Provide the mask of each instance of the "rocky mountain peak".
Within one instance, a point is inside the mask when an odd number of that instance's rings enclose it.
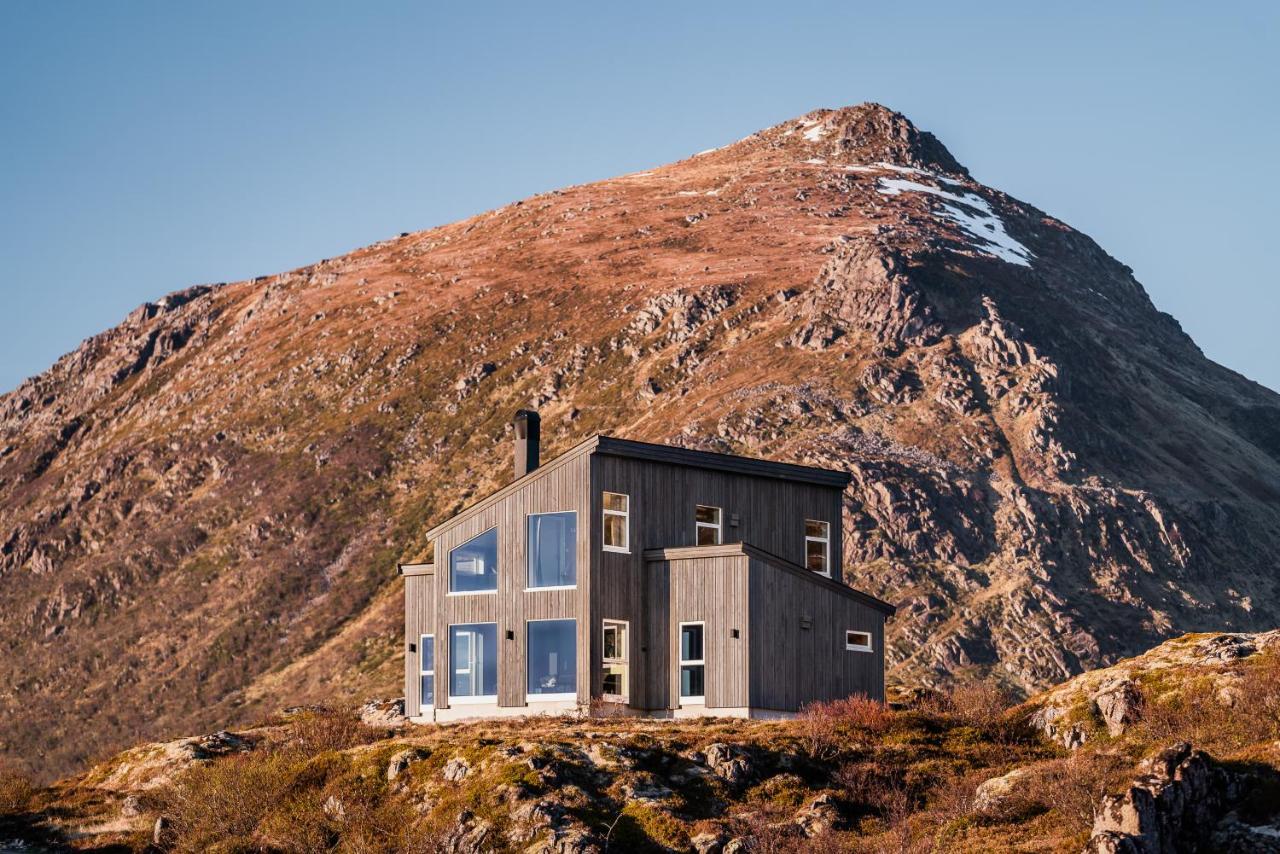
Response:
[[[877,103],[865,103],[838,109],[818,109],[783,125],[783,136],[797,135],[807,151],[815,149],[823,156],[864,163],[881,162],[968,177],[968,171],[933,134],[919,129],[904,115]]]

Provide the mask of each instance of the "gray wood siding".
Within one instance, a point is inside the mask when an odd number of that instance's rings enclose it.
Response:
[[[430,575],[417,575],[404,578],[406,639],[405,656],[405,691],[406,713],[412,717],[421,713],[419,684],[420,664],[420,636],[425,633],[430,635],[433,622],[432,616],[435,608],[434,577]],[[409,644],[414,645],[414,651],[409,651]],[[440,678],[437,674],[437,687]]]
[[[668,602],[674,602],[669,570],[659,562],[645,564],[643,549],[694,545],[694,506],[704,504],[722,508],[725,543],[747,542],[801,564],[804,560],[804,520],[815,519],[830,522],[832,563],[838,580],[843,556],[841,537],[842,488],[595,453],[591,457],[591,514],[592,594],[591,685],[597,694],[602,680],[599,628],[606,618],[630,622],[631,706],[647,710],[672,708],[672,674],[677,673],[668,635]],[[603,491],[624,493],[630,497],[630,554],[603,552],[601,529]],[[729,526],[732,515],[738,515],[738,527]],[[745,639],[747,625],[740,626]]]
[[[750,660],[751,707],[795,712],[806,702],[841,698],[857,692],[882,701],[884,696],[884,613],[754,555],[750,557],[749,605],[752,642]],[[847,651],[845,647],[845,630],[867,631],[873,635],[873,653]],[[811,628],[802,628],[802,619],[810,619]]]
[[[516,490],[484,502],[436,529],[436,570],[430,595],[412,593],[406,586],[406,596],[419,602],[406,604],[406,618],[414,607],[424,608],[419,625],[433,625],[436,639],[436,707],[449,705],[449,625],[478,622],[497,622],[498,657],[498,704],[502,706],[525,706],[526,682],[526,620],[570,617],[577,620],[577,689],[579,701],[588,700],[591,681],[590,658],[582,653],[589,648],[590,621],[586,619],[591,576],[590,458],[584,454],[560,458],[535,472]],[[526,590],[526,520],[529,513],[577,511],[577,588],[567,590]],[[448,595],[450,551],[494,526],[498,529],[498,589],[496,593]],[[406,679],[416,675],[417,662],[406,655]],[[507,630],[514,632],[514,639],[506,639]]]
[[[669,614],[666,622],[668,659],[667,674],[667,709],[680,706],[679,686],[680,623],[704,622],[705,704],[707,708],[741,708],[749,705],[748,664],[750,636],[748,613],[749,568],[747,555],[739,554],[734,556],[682,559],[663,561],[670,578]],[[731,637],[732,629],[738,629],[740,638]]]

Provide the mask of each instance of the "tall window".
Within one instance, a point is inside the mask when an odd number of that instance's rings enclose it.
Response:
[[[576,699],[576,619],[556,619],[551,620],[532,620],[527,623],[527,696],[531,699]]]
[[[497,528],[492,528],[450,551],[450,592],[457,593],[492,592],[497,590],[497,561],[498,541]]]
[[[570,587],[576,585],[576,513],[571,511],[529,515],[527,537],[528,571],[527,584],[529,588]]]
[[[813,571],[830,577],[831,573],[830,564],[830,528],[829,523],[823,521],[805,520],[805,556],[807,568]]]
[[[451,673],[449,702],[467,703],[472,702],[496,702],[498,648],[496,623],[476,623],[451,626],[449,650]]]
[[[680,623],[680,695],[682,702],[701,703],[705,702],[705,694],[704,623]]]
[[[695,512],[695,523],[696,545],[717,545],[722,543],[722,508],[701,505],[697,505]]]
[[[430,635],[421,635],[420,640],[420,702],[422,707],[429,708],[434,706],[434,637]]]
[[[628,700],[628,622],[605,620],[603,626],[602,660],[603,666],[603,676],[602,693],[608,698],[625,702]]]
[[[605,551],[629,552],[629,496],[625,494],[603,492],[603,547]]]

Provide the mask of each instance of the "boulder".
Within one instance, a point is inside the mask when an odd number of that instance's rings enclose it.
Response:
[[[467,777],[471,772],[471,766],[464,758],[458,757],[454,757],[447,762],[443,769],[442,774],[445,780],[451,782],[459,782]]]
[[[414,763],[426,758],[430,755],[429,751],[417,748],[409,748],[398,752],[390,758],[385,774],[387,781],[394,781]]]
[[[978,786],[975,794],[974,811],[991,815],[1005,811],[1021,796],[1023,787],[1034,774],[1028,768],[1015,768],[1004,775],[986,780]]]
[[[384,728],[399,728],[405,726],[408,722],[405,712],[405,702],[403,698],[397,699],[372,699],[365,702],[359,709],[359,715],[362,722],[368,726]]]
[[[690,841],[696,853],[697,854],[722,854],[725,847],[725,841],[722,835],[707,832],[709,833],[702,833],[692,837]]]
[[[731,785],[737,786],[745,783],[755,775],[755,764],[750,754],[741,746],[717,742],[707,746],[704,750],[694,756],[715,774]]]
[[[798,810],[795,817],[795,823],[806,836],[810,838],[827,833],[839,824],[842,818],[838,804],[832,794],[824,792],[820,794]]]
[[[1114,737],[1121,735],[1133,724],[1140,719],[1142,696],[1136,684],[1126,676],[1102,682],[1093,698],[1093,704],[1099,716],[1105,724],[1110,735]]]

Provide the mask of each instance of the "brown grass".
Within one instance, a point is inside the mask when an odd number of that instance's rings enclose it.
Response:
[[[29,776],[15,769],[0,768],[0,819],[11,818],[23,815],[30,810],[38,789]]]

